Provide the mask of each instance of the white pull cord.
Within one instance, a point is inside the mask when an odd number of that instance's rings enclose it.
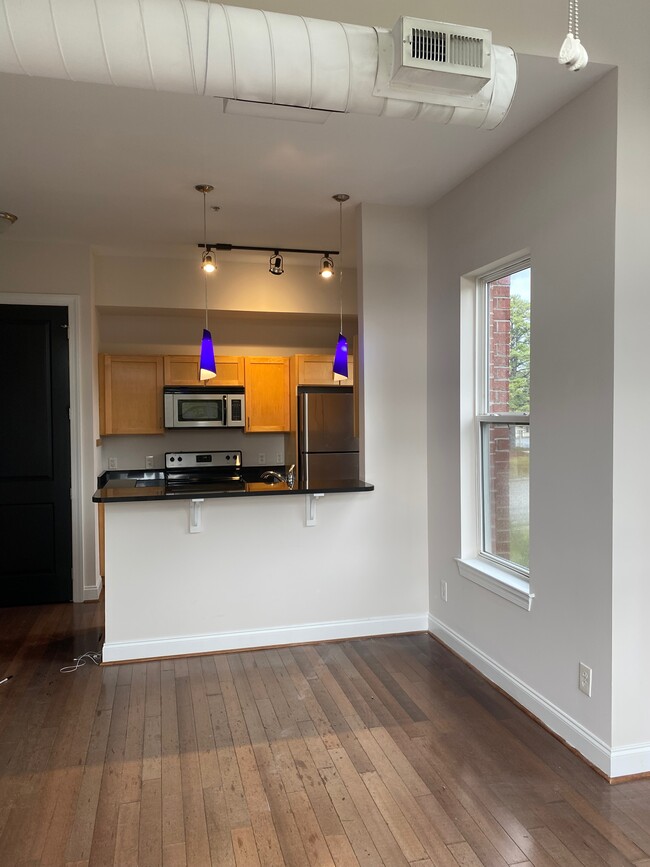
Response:
[[[561,47],[558,58],[559,63],[566,66],[573,71],[578,71],[586,66],[588,62],[588,55],[586,50],[580,41],[579,34],[579,0],[569,0],[568,21],[568,33]]]

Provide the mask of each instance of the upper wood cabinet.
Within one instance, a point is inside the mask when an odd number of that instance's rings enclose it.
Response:
[[[164,434],[163,417],[163,356],[125,356],[99,355],[100,417],[100,435],[125,434]]]
[[[289,357],[245,357],[246,419],[246,432],[279,432],[288,431],[290,426],[289,395]]]
[[[351,356],[348,360],[348,378],[344,380],[336,380],[332,370],[333,356],[327,355],[295,355],[297,363],[297,385],[313,385],[350,386],[354,384],[354,361]]]
[[[199,356],[189,356],[176,355],[164,357],[164,384],[170,386],[197,385],[201,384],[199,377]],[[210,386],[244,386],[244,359],[240,356],[215,356],[217,376],[204,382]]]

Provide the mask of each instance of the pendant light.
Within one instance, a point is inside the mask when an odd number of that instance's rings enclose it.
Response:
[[[201,266],[203,273],[205,297],[205,324],[200,349],[200,361],[199,380],[206,381],[216,377],[216,367],[213,344],[211,334],[208,328],[208,305],[207,274],[216,271],[216,259],[207,246],[206,195],[215,188],[210,185],[195,185],[196,190],[203,194],[204,249]]]
[[[333,370],[334,378],[339,380],[348,378],[348,344],[346,339],[343,334],[343,269],[342,256],[343,248],[342,225],[342,204],[350,199],[348,194],[337,194],[332,197],[339,205],[339,248],[340,252],[339,267],[339,294],[340,328],[339,335],[335,351],[333,363]]]

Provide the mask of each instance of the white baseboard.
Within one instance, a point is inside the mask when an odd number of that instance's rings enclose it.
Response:
[[[618,770],[614,774],[613,761],[613,752],[607,744],[543,696],[530,687],[501,665],[430,614],[429,619],[429,631],[462,658],[473,666],[490,681],[502,689],[587,760],[609,777],[622,776]],[[635,757],[632,752],[626,755],[629,767],[633,766]],[[636,767],[634,770],[626,770],[625,774],[637,774],[645,771]],[[646,763],[650,758],[650,745],[643,745],[647,748]]]
[[[614,748],[611,752],[611,778],[625,777],[642,774],[650,774],[650,743],[642,743],[619,748]]]
[[[121,662],[145,659],[256,648],[402,633],[426,631],[428,627],[427,613],[386,617],[303,624],[273,628],[186,636],[174,636],[151,640],[122,642],[105,642],[103,649],[103,662]]]
[[[85,585],[83,589],[83,601],[96,601],[100,598],[103,586],[103,582],[101,576],[98,576],[96,585]]]

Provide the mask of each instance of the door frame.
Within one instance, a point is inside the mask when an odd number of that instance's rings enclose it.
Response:
[[[80,355],[81,338],[79,309],[80,301],[79,296],[73,295],[34,293],[0,293],[0,304],[42,306],[66,306],[68,312],[69,360],[70,420],[71,507],[72,527],[72,574],[73,602],[84,602],[83,564],[83,517],[82,500],[81,407],[80,390],[81,386]]]

